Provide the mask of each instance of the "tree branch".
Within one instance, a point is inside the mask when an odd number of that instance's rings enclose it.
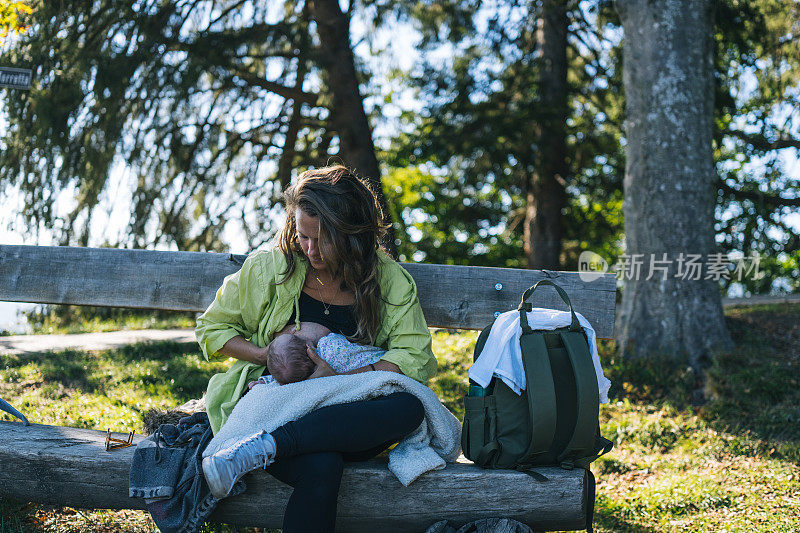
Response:
[[[239,78],[250,85],[259,87],[279,95],[287,99],[308,103],[309,105],[316,106],[318,101],[318,95],[305,92],[294,87],[289,87],[276,82],[264,79],[250,73],[241,71],[232,71],[232,75]]]
[[[773,208],[786,207],[795,207],[800,206],[800,197],[794,198],[785,198],[776,194],[769,194],[758,191],[746,191],[736,189],[730,186],[722,180],[719,180],[718,186],[725,192],[730,194],[739,199],[747,199],[759,204],[765,204]]]
[[[246,3],[246,0],[241,0],[231,5],[222,11],[215,19],[210,21],[207,26],[209,29],[226,17],[229,13],[239,8]]]
[[[754,149],[769,151],[790,148],[800,149],[800,140],[792,137],[781,137],[773,141],[771,141],[761,134],[750,134],[737,130],[727,130],[724,135],[730,135],[738,138],[753,146]]]

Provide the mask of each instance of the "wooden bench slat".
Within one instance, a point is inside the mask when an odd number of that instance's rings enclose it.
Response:
[[[201,312],[210,304],[224,277],[240,268],[245,256],[232,254],[89,248],[0,245],[0,300],[35,303],[89,305]],[[415,279],[421,304],[430,327],[481,329],[491,322],[495,313],[516,309],[523,291],[541,279],[551,278],[565,289],[575,309],[587,318],[600,338],[613,338],[616,280],[612,273],[590,282],[583,281],[577,272],[564,272],[483,267],[405,263],[403,265]],[[532,302],[535,307],[567,309],[552,288],[543,288],[535,294]],[[497,283],[503,285],[499,291],[495,287]]]
[[[507,470],[483,470],[471,464],[453,464],[442,470],[428,473],[407,487],[403,487],[380,461],[346,464],[339,496],[337,530],[351,532],[390,531],[419,533],[437,521],[444,519],[458,525],[483,517],[509,517],[528,524],[535,529],[578,529],[585,523],[585,472],[581,470],[566,471],[556,467],[538,468],[550,480],[539,482],[524,474]],[[128,497],[128,476],[134,448],[105,452],[105,433],[100,431],[33,424],[27,428],[18,423],[0,421],[0,497],[80,508],[143,509],[144,500]],[[248,490],[240,496],[222,500],[212,520],[236,525],[279,528],[291,489],[262,470],[247,475]]]

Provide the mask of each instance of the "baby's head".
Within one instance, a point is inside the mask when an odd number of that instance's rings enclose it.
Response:
[[[280,385],[306,380],[314,371],[316,366],[307,353],[307,342],[299,337],[292,334],[283,334],[275,338],[268,346],[268,358],[267,367],[269,372]]]

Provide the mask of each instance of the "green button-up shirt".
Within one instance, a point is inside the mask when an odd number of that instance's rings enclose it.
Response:
[[[279,249],[251,253],[239,271],[226,277],[213,302],[197,320],[196,335],[205,359],[221,355],[217,352],[232,338],[239,335],[261,348],[267,346],[276,333],[284,328],[294,309],[299,326],[299,299],[306,275],[307,265],[298,255],[293,275],[282,284],[278,284],[286,270],[285,258]],[[408,272],[384,253],[379,251],[379,280],[381,288],[381,322],[375,345],[387,350],[382,359],[396,364],[404,374],[425,384],[436,372],[437,362],[431,350],[431,337],[417,297],[416,286]],[[215,375],[210,379],[206,395],[206,408],[214,434],[218,432],[247,388],[248,382],[257,379],[264,371],[264,366],[237,360],[227,372]]]

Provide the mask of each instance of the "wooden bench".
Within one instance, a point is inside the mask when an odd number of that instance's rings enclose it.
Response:
[[[549,480],[543,483],[517,471],[481,470],[462,458],[458,463],[425,475],[405,489],[379,460],[346,465],[341,487],[337,531],[422,531],[442,518],[458,525],[483,517],[510,517],[528,524],[538,530],[572,530],[586,527],[589,491],[587,471],[538,468]],[[201,312],[208,306],[224,277],[240,268],[245,256],[232,254],[0,245],[0,301],[106,306]],[[80,508],[144,509],[143,500],[128,497],[128,476],[133,447],[109,453],[104,450],[105,433],[101,431],[0,421],[0,497]],[[612,338],[616,282],[612,273],[584,283],[577,273],[443,265],[403,264],[417,282],[419,297],[430,327],[481,329],[493,319],[495,313],[515,309],[524,290],[543,278],[553,279],[567,291],[575,309],[591,322],[599,338]],[[247,475],[248,492],[222,501],[211,519],[228,524],[279,528],[290,489],[261,470]],[[534,306],[565,309],[554,290],[546,288],[535,294]]]

